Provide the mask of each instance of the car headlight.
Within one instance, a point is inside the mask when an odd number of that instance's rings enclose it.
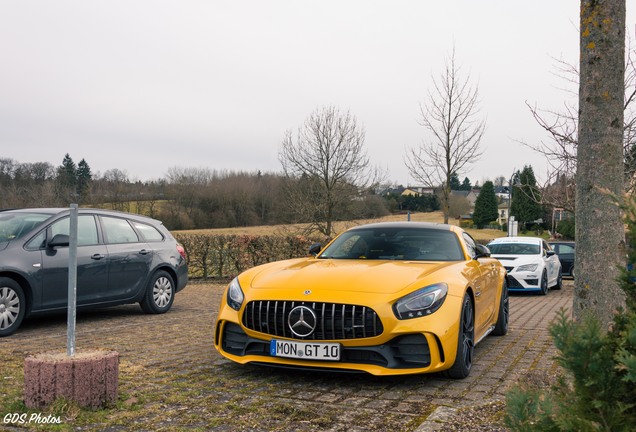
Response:
[[[519,267],[515,270],[520,272],[522,271],[533,272],[537,270],[538,264],[536,263],[532,264],[528,264],[519,266]]]
[[[439,283],[418,290],[396,301],[393,306],[393,311],[397,318],[401,320],[421,317],[429,315],[433,313],[441,307],[448,293],[448,287],[446,283]]]
[[[231,282],[228,287],[227,294],[227,304],[233,309],[237,311],[239,310],[244,300],[244,295],[237,278],[234,278]]]

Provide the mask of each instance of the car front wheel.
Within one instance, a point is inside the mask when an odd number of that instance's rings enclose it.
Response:
[[[0,280],[0,336],[7,336],[15,332],[21,324],[25,315],[26,303],[24,292],[19,284],[12,279],[3,277]]]
[[[174,300],[175,286],[173,279],[170,274],[161,270],[156,272],[150,280],[146,290],[144,298],[140,303],[143,310],[147,313],[159,314],[167,312],[171,307]]]
[[[508,331],[509,317],[509,296],[507,282],[505,278],[504,279],[500,300],[499,311],[499,315],[492,334],[496,336],[501,336],[506,335]]]
[[[474,315],[472,302],[470,296],[466,293],[464,297],[461,314],[459,328],[457,352],[454,364],[446,373],[450,378],[459,379],[466,378],[470,373],[472,367],[474,348]]]
[[[557,290],[561,290],[563,285],[562,278],[563,278],[562,274],[562,270],[559,270],[559,273],[557,278],[557,282],[553,289]]]
[[[547,272],[544,270],[542,274],[541,285],[540,295],[547,295],[548,291],[548,281]]]

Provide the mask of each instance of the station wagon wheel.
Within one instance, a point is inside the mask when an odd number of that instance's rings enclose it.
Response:
[[[148,284],[144,298],[140,303],[143,310],[147,313],[159,314],[167,312],[171,307],[174,300],[175,286],[173,279],[170,274],[165,271],[160,270],[153,275]]]
[[[472,366],[474,349],[474,314],[472,302],[470,296],[466,293],[464,297],[459,327],[457,354],[453,366],[445,372],[450,378],[459,379],[466,378],[469,374]]]
[[[507,280],[504,278],[500,300],[498,318],[493,331],[492,334],[496,336],[501,336],[506,335],[508,331],[509,319],[509,295],[508,291]]]
[[[540,295],[547,295],[548,291],[548,279],[546,270],[544,270],[542,274],[541,284],[541,288]]]
[[[26,303],[24,292],[19,284],[12,279],[3,277],[0,280],[0,336],[7,336],[15,332],[22,322],[25,315]]]

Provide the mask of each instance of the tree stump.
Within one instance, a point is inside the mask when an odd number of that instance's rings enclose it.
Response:
[[[26,356],[25,361],[24,375],[25,381],[25,405],[29,408],[34,409],[41,408],[60,398],[76,402],[80,407],[97,408],[116,402],[117,397],[119,356],[116,351],[97,350],[85,350],[70,357],[64,352],[49,352]]]

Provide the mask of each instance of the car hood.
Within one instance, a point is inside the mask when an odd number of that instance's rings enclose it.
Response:
[[[268,264],[256,270],[251,279],[250,288],[255,289],[298,289],[345,292],[372,293],[396,293],[418,281],[429,283],[422,280],[446,268],[458,264],[454,262],[443,262],[439,263],[408,261],[323,259],[307,258],[307,259],[284,261]],[[438,282],[432,278],[430,283]]]

